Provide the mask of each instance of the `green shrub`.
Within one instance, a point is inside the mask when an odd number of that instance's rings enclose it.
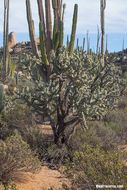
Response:
[[[26,127],[30,127],[33,123],[32,119],[32,114],[27,106],[19,103],[19,104],[14,102],[13,105],[14,103],[13,107],[9,108],[0,114],[0,139],[4,140],[5,139],[9,136],[15,133],[13,132],[16,130],[18,130],[21,134],[25,129]]]
[[[94,148],[93,147],[88,145],[84,145],[82,151],[76,151],[74,155],[73,162],[67,169],[68,173],[72,176],[75,187],[76,186],[83,190],[85,189],[89,190],[93,190],[96,189],[96,185],[100,184],[105,185],[124,185],[125,190],[127,187],[127,183],[126,185],[127,179],[127,172],[125,169],[125,165],[123,161],[123,154],[116,151],[111,151],[113,152],[107,151],[109,152],[105,151],[98,147]]]
[[[39,169],[40,167],[40,163],[38,159],[30,149],[28,144],[22,140],[21,136],[18,133],[7,138],[5,141],[1,140],[0,143],[0,181],[5,182],[7,182],[12,179],[14,173],[18,171],[35,171]]]

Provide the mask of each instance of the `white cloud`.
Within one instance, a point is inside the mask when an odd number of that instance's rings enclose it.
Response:
[[[99,4],[100,0],[62,0],[67,4],[66,8],[65,21],[65,32],[68,33],[70,32],[73,12],[73,5],[78,2],[79,8],[78,25],[78,29],[77,33],[85,33],[88,29],[91,33],[95,33],[100,21],[100,17],[99,13],[100,9]],[[127,31],[127,10],[126,12],[127,6],[127,0],[107,0],[106,17],[106,31],[109,32],[126,33]],[[25,0],[11,0],[10,2],[11,6],[10,15],[10,31],[23,32],[28,32],[28,28],[26,19]],[[38,31],[38,16],[37,5],[36,0],[31,0],[33,17],[35,22],[36,31]],[[3,1],[5,0],[0,0],[0,29],[2,32],[3,22]]]

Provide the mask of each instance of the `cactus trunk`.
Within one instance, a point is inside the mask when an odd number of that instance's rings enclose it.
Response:
[[[69,54],[70,56],[73,52],[75,40],[76,34],[77,23],[78,11],[78,6],[79,5],[75,4],[74,9],[73,19],[72,28],[71,37],[69,47]]]
[[[44,34],[45,40],[46,38],[46,28],[45,24],[44,11],[42,0],[37,0],[38,6],[38,10],[40,22],[42,26]]]
[[[41,53],[42,63],[46,65],[49,65],[49,63],[48,59],[45,45],[44,40],[44,34],[43,29],[41,23],[39,25],[39,29],[40,43],[40,47]]]
[[[100,15],[101,19],[100,17],[101,23],[101,56],[102,66],[104,66],[104,53],[105,49],[104,51],[105,47],[104,49],[105,34],[105,14],[106,4],[106,0],[100,0],[100,10],[101,14]]]
[[[47,43],[47,53],[49,57],[49,54],[52,48],[52,20],[51,11],[51,7],[50,0],[45,0],[45,6],[46,20],[47,35],[47,41],[46,39]]]
[[[26,6],[27,18],[29,30],[30,39],[33,53],[38,59],[39,57],[38,48],[36,42],[35,37],[34,22],[32,18],[31,6],[30,1],[31,0],[26,0]]]
[[[2,72],[1,74],[3,82],[6,78],[6,70],[8,63],[9,52],[8,51],[8,41],[9,25],[9,2],[11,1],[7,0],[4,0],[4,27],[3,32],[4,30],[3,35],[3,59]]]

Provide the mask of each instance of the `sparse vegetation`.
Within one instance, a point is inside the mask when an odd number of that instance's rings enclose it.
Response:
[[[12,180],[14,174],[19,171],[35,171],[39,169],[40,165],[40,163],[36,156],[35,158],[34,155],[30,149],[28,144],[24,141],[23,141],[21,136],[18,134],[14,134],[16,135],[12,135],[5,140],[3,142],[1,139],[0,144],[0,181],[4,182],[2,183],[7,183],[11,180]]]
[[[65,184],[61,188],[65,190],[73,189],[76,190],[95,190],[97,184],[116,185],[123,185],[125,190],[127,187],[127,166],[126,162],[127,158],[127,152],[120,147],[127,146],[127,95],[126,91],[127,79],[126,67],[121,64],[121,60],[126,60],[125,56],[117,54],[109,53],[107,48],[105,53],[104,49],[105,35],[105,18],[106,0],[100,0],[101,10],[101,35],[98,28],[97,50],[95,54],[90,48],[90,41],[88,32],[87,34],[87,51],[84,50],[85,42],[85,38],[83,41],[83,47],[79,47],[77,38],[77,47],[75,48],[75,43],[78,15],[78,5],[75,3],[73,15],[71,37],[67,39],[66,45],[64,45],[64,16],[66,5],[62,4],[62,0],[45,1],[45,11],[41,0],[37,0],[39,21],[39,42],[37,43],[35,37],[34,22],[32,16],[32,8],[29,0],[26,0],[26,8],[30,39],[30,43],[24,45],[24,49],[21,48],[20,54],[15,53],[13,48],[10,54],[7,45],[8,41],[9,13],[9,1],[5,1],[4,18],[4,47],[0,49],[0,56],[1,60],[0,71],[0,182],[5,190],[18,190],[14,181],[14,175],[18,175],[18,172],[35,172],[40,170],[42,164],[46,164],[48,167],[58,169],[69,178],[72,183],[72,187]],[[99,38],[101,37],[101,48],[99,50]],[[54,187],[49,188],[54,190]]]

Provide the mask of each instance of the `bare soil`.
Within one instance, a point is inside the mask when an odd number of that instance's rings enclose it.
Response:
[[[59,172],[60,171],[50,169],[46,166],[43,166],[39,172],[40,173],[34,174],[28,172],[26,173],[21,173],[17,174],[14,180],[15,183],[18,189],[19,190],[50,190],[48,189],[52,187],[56,190],[58,190],[62,188],[62,185],[63,183],[68,185],[69,187],[70,183],[69,180],[63,175]]]

